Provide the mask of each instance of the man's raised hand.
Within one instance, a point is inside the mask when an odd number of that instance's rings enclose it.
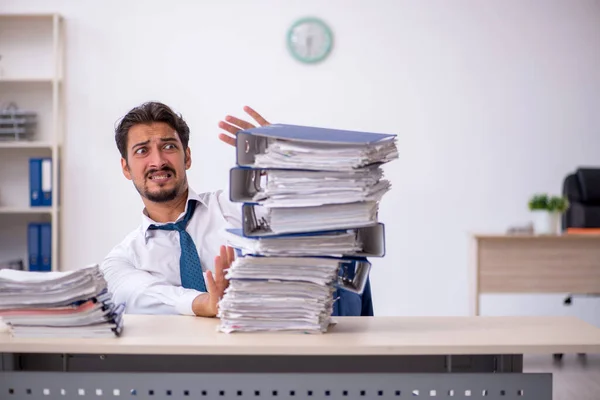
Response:
[[[224,120],[219,122],[219,127],[228,133],[219,133],[219,139],[223,142],[235,147],[236,141],[236,135],[240,130],[254,128],[256,126],[244,120],[228,115]],[[250,116],[251,116],[258,125],[263,126],[270,125],[269,122],[249,106],[245,106],[244,111]]]

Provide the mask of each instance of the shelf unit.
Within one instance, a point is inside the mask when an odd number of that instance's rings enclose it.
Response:
[[[60,271],[60,239],[61,225],[60,204],[61,198],[60,173],[62,145],[64,137],[64,91],[63,87],[64,43],[63,18],[57,14],[0,14],[0,108],[14,102],[19,108],[37,112],[37,127],[31,140],[10,141],[0,137],[0,262],[21,259],[28,269],[27,227],[30,222],[51,222],[51,271]],[[44,207],[30,206],[29,159],[35,157],[50,157],[52,161],[52,205]]]

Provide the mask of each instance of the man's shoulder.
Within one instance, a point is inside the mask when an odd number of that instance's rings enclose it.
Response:
[[[230,200],[226,194],[224,189],[216,189],[218,190],[202,192],[197,193],[197,197],[202,203],[208,204],[212,202],[217,202],[226,201]]]
[[[112,248],[107,257],[118,256],[122,256],[129,253],[130,251],[134,249],[138,241],[142,239],[142,235],[141,226],[138,226],[133,230],[126,235],[119,243]]]

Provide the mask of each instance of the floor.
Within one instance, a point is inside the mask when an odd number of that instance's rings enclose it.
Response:
[[[554,385],[553,388],[553,400],[600,400],[600,354],[590,354],[583,356],[579,356],[575,354],[565,354],[560,362],[555,360],[551,356],[539,355],[528,355],[524,356],[524,372],[552,372]]]

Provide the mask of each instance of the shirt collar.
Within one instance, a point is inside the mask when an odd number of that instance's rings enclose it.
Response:
[[[144,235],[146,242],[153,231],[149,230],[150,225],[161,225],[166,223],[159,223],[151,219],[148,215],[146,208],[144,208],[142,212],[142,218],[141,231]],[[183,211],[177,218],[176,222],[183,218],[188,208],[190,201],[197,201],[206,206],[205,196],[198,195],[194,190],[188,187],[188,196],[185,207]]]

